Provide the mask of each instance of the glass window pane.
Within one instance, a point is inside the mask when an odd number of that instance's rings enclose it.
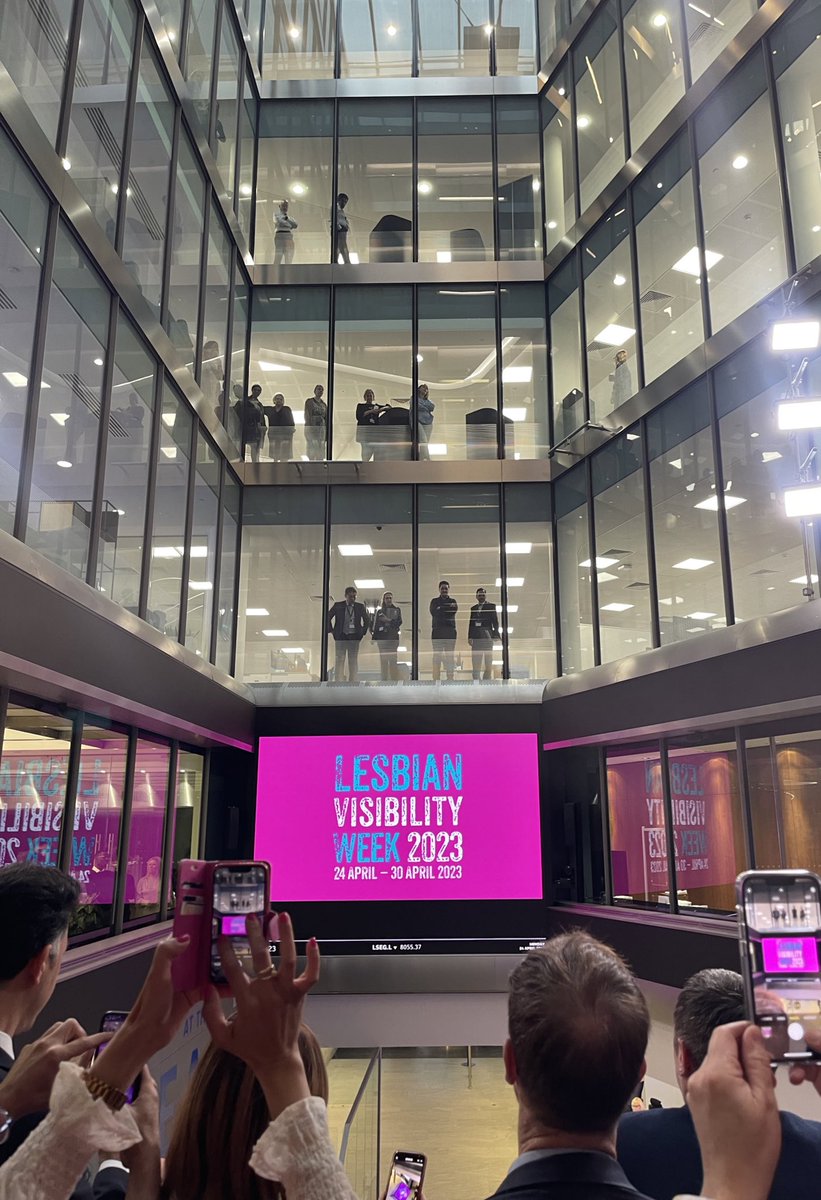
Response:
[[[236,677],[249,683],[318,682],[321,677],[321,631],[326,611],[323,583],[325,508],[325,489],[321,487],[246,488],[244,497]]]
[[[446,263],[494,259],[493,215],[494,197],[491,164],[491,111],[489,99],[477,98],[458,101],[420,100],[417,106],[418,137],[417,142],[418,163],[419,261]]]
[[[631,144],[634,150],[640,147],[684,93],[683,51],[680,7],[677,3],[659,5],[658,0],[628,0],[624,5],[624,50],[631,138]]]
[[[74,85],[66,154],[71,176],[109,240],[114,243],[115,237],[128,83],[133,54],[136,18],[132,0],[88,0],[83,9],[80,38],[81,57]]]
[[[241,441],[241,425],[240,418],[233,406],[236,400],[243,396],[245,385],[247,350],[250,321],[250,306],[249,287],[245,274],[237,264],[234,277],[232,338],[232,349],[229,364],[229,375],[230,383],[228,407],[224,414],[225,427],[234,445],[239,449]]]
[[[715,469],[706,386],[700,381],[652,414],[647,421],[648,448],[659,603],[661,644],[684,640],[726,624],[718,536],[718,500],[715,490]]]
[[[146,351],[123,312],[118,318],[102,502],[102,512],[96,582],[99,590],[132,612],[138,613],[145,527],[156,369],[155,361]]]
[[[219,495],[220,457],[200,428],[198,437],[193,499],[193,516],[188,587],[185,644],[199,656],[209,659],[214,584],[216,565],[216,541],[219,516]]]
[[[705,11],[705,6],[689,3],[685,5],[687,39],[689,48],[692,77],[695,81],[731,41],[758,9],[756,0],[716,0],[708,6],[709,11]]]
[[[692,173],[686,137],[680,137],[645,171],[633,190],[642,319],[642,343],[646,383],[650,382],[703,342],[703,327],[700,258],[697,241]]]
[[[704,221],[712,331],[718,331],[776,287],[787,275],[781,204],[770,110],[760,56],[755,55],[722,87],[696,119],[696,142],[699,154],[701,203]]]
[[[505,458],[531,459],[545,457],[549,446],[549,435],[546,322],[544,312],[544,287],[541,283],[504,286],[500,289],[501,309],[503,420]]]
[[[624,120],[622,108],[621,71],[615,4],[607,0],[574,51],[575,105],[578,144],[581,212],[585,211],[617,173],[625,161]]]
[[[109,320],[110,296],[62,224],[58,233],[48,312],[43,374],[40,391],[29,509],[25,541],[52,561],[82,579],[86,573],[107,334]]]
[[[217,614],[217,635],[215,665],[227,673],[231,671],[232,652],[236,619],[235,592],[239,549],[238,544],[240,509],[240,486],[231,473],[225,468],[226,472],[223,492],[223,501],[221,509],[221,549]]]
[[[170,747],[139,737],[136,750],[131,815],[128,833],[128,869],[129,881],[134,883],[134,893],[126,896],[124,918],[126,922],[159,913],[165,821],[168,793],[170,758]]]
[[[74,5],[72,0],[46,0],[45,4],[33,6],[26,0],[5,0],[0,7],[0,59],[52,146],[56,143],[60,104],[67,60],[68,32]]]
[[[538,0],[538,18],[540,38],[540,46],[539,69],[544,70],[550,57],[553,53],[569,27],[572,17],[568,0]]]
[[[253,85],[247,76],[244,81],[244,94],[239,116],[239,136],[238,145],[240,160],[238,171],[239,186],[235,205],[240,227],[249,246],[251,239],[251,223],[254,171],[254,155],[257,105]]]
[[[168,636],[178,638],[183,563],[185,552],[185,528],[193,419],[190,412],[166,383],[163,389],[159,452],[157,461],[149,589],[146,620]]]
[[[553,80],[548,92],[542,98],[541,116],[545,195],[545,253],[557,246],[565,234],[574,225],[576,217],[576,205],[573,158],[573,133],[571,105],[567,80],[569,72],[564,68]]]
[[[500,624],[508,646],[510,679],[546,679],[554,677],[557,671],[553,599],[553,550],[551,516],[551,488],[543,484],[505,484],[505,543],[506,571],[509,583],[507,604],[502,603]],[[524,577],[525,583],[511,587],[509,581]]]
[[[205,219],[204,196],[205,186],[203,176],[193,152],[187,132],[183,128],[180,133],[179,152],[175,183],[168,304],[165,328],[176,348],[178,363],[194,371],[194,346],[196,341],[200,290],[200,267],[202,255],[202,236]]]
[[[76,796],[75,825],[69,871],[81,885],[80,906],[72,918],[69,929],[70,936],[77,936],[111,927],[113,922],[119,860],[128,735],[92,718],[83,725],[79,776]],[[136,881],[129,870],[125,885],[125,902],[134,903],[136,896]]]
[[[539,133],[539,117],[536,99],[528,97],[498,97],[496,111],[497,146],[505,148],[499,156],[498,170],[499,258],[503,260],[537,259],[543,256],[542,240],[541,185]]]
[[[583,244],[582,259],[587,346],[587,365],[591,420],[599,421],[633,396],[638,388],[638,375],[636,363],[636,316],[633,301],[633,270],[626,202],[623,198]]]
[[[595,533],[601,661],[607,662],[648,649],[652,646],[649,573],[646,538],[645,507],[640,435],[635,429],[610,443],[592,458],[593,511]]]
[[[593,666],[595,659],[592,611],[592,567],[588,520],[587,488],[584,469],[577,468],[560,477],[554,488],[554,499],[557,521],[557,542],[561,652],[561,671],[566,674]]]
[[[256,193],[255,262],[281,264],[313,262],[327,263],[330,258],[331,197],[333,149],[333,103],[320,101],[265,102],[261,104]]]
[[[339,109],[339,190],[349,196],[346,212],[351,226],[348,238],[351,262],[410,262],[412,258],[412,226],[413,214],[412,191],[412,107],[408,100],[386,100],[378,103],[367,101],[341,101]]]
[[[410,6],[397,0],[377,0],[371,3],[364,0],[341,0],[340,35],[341,77],[373,77],[410,76],[412,71],[413,26]]]
[[[780,798],[775,788],[776,778],[775,767],[769,738],[748,739],[745,745],[750,813],[756,869],[770,870],[779,869],[786,865],[783,854],[783,822],[780,809]]]
[[[205,301],[202,334],[202,359],[200,386],[208,404],[220,421],[222,419],[229,309],[229,296],[231,276],[231,241],[219,215],[216,203],[212,198],[210,214],[205,282]]]
[[[183,0],[154,0],[163,28],[177,58],[181,51],[181,44],[180,35],[182,23]]]
[[[174,103],[161,74],[146,34],[144,38],[137,92],[126,198],[126,214],[122,258],[132,273],[145,298],[159,316],[160,306],[174,111]]]
[[[4,184],[0,197],[0,268],[3,289],[11,302],[0,323],[0,369],[3,381],[0,391],[0,529],[11,533],[14,524],[19,471],[27,404],[32,346],[38,311],[42,248],[44,244],[48,207],[44,196],[6,137],[0,133],[0,171]]]
[[[468,640],[471,607],[477,603],[476,589],[485,588],[488,602],[502,609],[499,532],[499,494],[496,486],[419,487],[418,502],[419,678],[467,680],[475,676],[471,647]],[[500,642],[493,641],[489,662],[491,678],[502,678],[503,660]],[[477,669],[482,677],[487,669],[486,649],[483,645]],[[450,584],[447,596],[443,595],[439,586],[441,580]],[[518,584],[510,596],[521,590]]]
[[[54,820],[54,807],[60,811],[66,800],[66,786],[72,734],[72,720],[46,708],[40,710],[10,701],[7,708],[0,764],[0,803],[6,822],[0,835],[0,867],[26,861],[56,868],[59,860],[61,823]],[[29,806],[43,808],[43,796],[48,797],[45,821],[36,832],[29,823],[27,832],[23,832],[25,812]],[[88,854],[88,868],[92,864]]]
[[[498,0],[494,5],[494,28],[492,38],[492,46],[495,56],[495,74],[499,76],[533,75],[537,69],[536,62],[536,19],[535,4],[530,0]]]
[[[340,640],[329,634],[327,677],[336,681],[409,681],[411,674],[414,616],[412,608],[412,498],[410,487],[334,487],[331,492],[331,534],[329,618],[335,603],[342,602],[342,608],[334,617],[334,629]],[[355,602],[365,605],[372,626],[360,641],[344,637],[346,593],[348,586],[357,588]],[[374,524],[374,514],[378,514],[379,525]]]
[[[187,26],[187,42],[184,72],[193,102],[193,110],[200,127],[200,133],[208,138],[211,97],[211,74],[214,52],[218,0],[201,0],[203,2],[191,5]]]
[[[223,13],[220,40],[220,50],[217,69],[217,100],[215,124],[211,145],[224,186],[224,194],[229,203],[234,204],[234,176],[236,156],[238,112],[238,93],[240,66],[240,53],[238,40],[229,13],[229,7],[226,3]]]
[[[550,356],[553,402],[553,444],[557,444],[581,427],[585,421],[584,390],[580,325],[580,300],[575,256],[571,256],[550,278],[547,291],[550,320]]]
[[[493,289],[482,288],[421,286],[418,290],[419,385],[428,389],[428,397],[417,397],[417,431],[420,459],[496,459],[498,442],[495,331],[495,297]],[[432,402],[434,411],[427,411]]]
[[[709,736],[674,739],[669,743],[668,758],[676,860],[676,879],[679,907],[685,911],[692,907],[718,913],[735,913],[735,877],[749,866],[745,846],[736,745],[731,734],[713,734]]]
[[[178,752],[174,799],[173,863],[171,872],[169,906],[173,910],[175,906],[175,895],[178,864],[182,859],[199,857],[204,774],[204,759],[201,753],[186,750],[181,747]]]
[[[363,288],[341,287],[336,290],[335,306],[333,458],[368,462],[411,458],[412,340],[412,296],[410,287],[369,285]]]
[[[786,516],[780,498],[784,488],[799,481],[798,467],[805,454],[796,434],[779,431],[775,413],[785,390],[785,370],[764,341],[758,341],[717,368],[715,378],[733,588],[735,620],[742,620],[791,607],[802,602],[802,592],[807,582],[800,523]]]
[[[817,819],[818,798],[816,793],[821,767],[821,739],[817,731],[776,736],[773,741],[773,757],[770,778],[775,783],[774,808],[777,843],[781,849],[781,858],[777,866],[788,866],[798,861],[808,869],[817,872],[821,867],[821,845],[819,841]],[[776,846],[771,843],[767,851],[760,844],[760,824],[756,829],[756,857],[765,861],[777,853]]]
[[[652,743],[646,746],[609,747],[606,752],[608,810],[610,834],[612,888],[614,904],[651,904],[655,906],[669,906],[667,855],[667,830],[663,794],[661,760],[657,745]]]
[[[427,3],[420,4],[418,14],[419,30],[418,71],[420,76],[441,75],[458,75],[487,76],[490,72],[490,38],[494,28],[490,23],[490,12],[487,0],[463,0],[450,6]]]
[[[254,288],[249,382],[262,386],[261,399],[264,407],[273,407],[275,394],[283,393],[285,404],[290,407],[297,432],[289,449],[287,434],[275,438],[276,447],[269,442],[268,452],[294,458],[298,461],[321,461],[326,455],[327,410],[324,392],[327,386],[329,347],[329,288],[302,287],[291,289]],[[318,403],[310,403],[309,413],[312,424],[306,428],[306,406],[309,397],[318,400],[314,391],[318,387],[323,390]]]
[[[261,73],[263,79],[332,78],[334,73],[334,54],[336,19],[336,3],[331,0],[263,0],[263,52]]]
[[[783,147],[797,263],[799,268],[811,262],[821,251],[821,162],[819,158],[819,141],[821,130],[821,44],[819,37],[819,0],[807,0],[779,22],[770,38],[781,120]]]

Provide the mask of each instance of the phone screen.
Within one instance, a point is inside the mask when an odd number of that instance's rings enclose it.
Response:
[[[262,865],[255,863],[240,863],[216,867],[214,872],[210,966],[211,979],[215,982],[224,982],[218,947],[218,939],[223,936],[231,939],[233,947],[242,968],[251,976],[255,974],[246,933],[246,917],[253,914],[263,923],[267,909],[267,872]]]
[[[772,1058],[778,1060],[805,1058],[812,1054],[804,1037],[806,1028],[821,1028],[821,958],[818,951],[821,938],[821,898],[816,880],[798,877],[780,881],[764,877],[745,881],[743,897],[752,979],[752,990],[755,1019],[769,1045]]]
[[[128,1013],[121,1011],[108,1011],[104,1015],[100,1024],[100,1032],[114,1033],[118,1031],[126,1020]],[[139,1093],[139,1076],[126,1091],[126,1103],[132,1104]],[[109,1043],[105,1042],[97,1048],[94,1056],[95,1060],[104,1052]]]
[[[391,1173],[386,1194],[386,1200],[416,1200],[420,1193],[425,1170],[426,1160],[424,1155],[413,1153],[397,1151],[393,1158]]]

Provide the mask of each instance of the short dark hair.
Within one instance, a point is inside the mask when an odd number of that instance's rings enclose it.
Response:
[[[552,1127],[569,1132],[605,1132],[614,1126],[640,1079],[649,1031],[648,1006],[629,967],[613,949],[580,930],[550,938],[542,948],[531,951],[513,971],[509,983],[509,1028],[519,1085],[528,1105],[539,1119]]]
[[[74,878],[55,868],[25,862],[13,864],[0,870],[0,981],[5,982],[15,978],[43,948],[52,944],[67,930],[71,916],[78,906],[80,887]]]
[[[440,589],[443,585],[449,587],[449,581],[445,580],[440,580],[438,586]]]
[[[736,972],[726,969],[711,968],[701,970],[689,978],[680,992],[674,1010],[674,1032],[676,1039],[685,1045],[691,1056],[694,1070],[700,1067],[706,1055],[712,1033],[719,1026],[744,1019],[745,1009],[742,976]]]

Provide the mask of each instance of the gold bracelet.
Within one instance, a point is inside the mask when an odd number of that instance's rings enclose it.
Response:
[[[88,1069],[83,1071],[82,1078],[89,1092],[94,1099],[100,1099],[114,1112],[120,1111],[126,1103],[127,1098],[125,1093],[95,1076]]]

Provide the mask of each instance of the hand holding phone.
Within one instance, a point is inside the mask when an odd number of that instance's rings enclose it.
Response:
[[[749,871],[738,877],[737,884],[737,903],[741,964],[748,1018],[759,1026],[773,1062],[796,1062],[818,1058],[804,1035],[821,1033],[821,878],[808,871]]]
[[[121,1028],[128,1016],[128,1011],[109,1010],[103,1014],[100,1024],[100,1032],[113,1035]],[[140,1073],[125,1092],[127,1104],[132,1104],[139,1094],[142,1076]],[[97,1059],[101,1056],[110,1042],[106,1041],[99,1046],[95,1052],[92,1064],[96,1063]]]
[[[386,1200],[417,1200],[420,1196],[427,1163],[426,1155],[416,1152],[396,1151],[393,1157],[390,1175],[386,1192]]]

